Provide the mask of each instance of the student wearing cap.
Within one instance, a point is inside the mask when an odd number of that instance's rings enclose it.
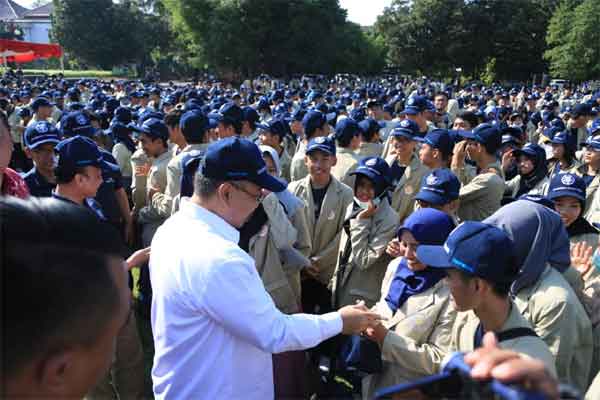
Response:
[[[503,207],[484,221],[501,229],[510,237],[514,244],[517,264],[519,271],[511,286],[511,293],[518,310],[531,324],[538,335],[548,346],[555,359],[556,371],[561,379],[583,391],[587,387],[594,346],[590,320],[585,309],[579,299],[581,288],[581,277],[571,265],[570,244],[563,222],[558,214],[545,206],[527,200],[518,200]]]
[[[363,301],[370,308],[379,298],[381,286],[387,264],[389,260],[385,254],[386,246],[394,236],[398,225],[398,215],[389,204],[388,192],[391,188],[391,183],[389,179],[390,169],[387,163],[381,157],[369,157],[361,160],[358,167],[352,174],[357,176],[354,188],[354,202],[347,208],[339,250],[339,256],[331,285],[333,292],[333,302],[335,307],[354,304],[358,301]]]
[[[40,96],[35,99],[31,102],[30,107],[33,112],[33,117],[29,122],[27,126],[28,127],[40,121],[46,121],[52,123],[54,123],[51,118],[53,110],[53,104],[45,97]]]
[[[553,356],[548,347],[532,328],[532,324],[522,315],[519,307],[511,300],[510,293],[511,284],[517,275],[519,270],[514,244],[506,233],[495,226],[475,221],[467,221],[452,231],[443,246],[420,245],[417,249],[417,259],[432,268],[444,268],[447,274],[446,282],[458,313],[451,333],[451,351],[472,351],[482,346],[484,333],[495,332],[501,349],[509,349],[541,361],[553,376],[557,376]],[[417,352],[413,362],[417,365],[428,364],[438,360],[425,359]],[[402,357],[411,357],[403,352]],[[403,363],[411,362],[405,359]],[[396,362],[398,357],[391,360]]]
[[[557,127],[550,141],[552,148],[552,156],[548,161],[549,166],[548,169],[549,170],[548,174],[550,178],[559,173],[564,172],[570,172],[578,168],[580,164],[576,157],[576,150],[577,146],[575,142],[575,137],[567,130],[561,130]]]
[[[217,112],[213,112],[208,115],[208,118],[215,119],[218,123],[217,130],[217,134],[220,140],[221,139],[242,134],[243,113],[242,109],[233,102],[228,102],[221,106]]]
[[[304,151],[307,143],[303,140],[304,134],[304,128],[302,124],[303,117],[306,113],[306,110],[302,108],[299,108],[293,112],[290,123],[290,129],[292,134],[295,138],[296,142],[296,147],[293,151],[293,154],[290,154],[293,160],[294,155],[299,151]]]
[[[173,157],[175,157],[185,149],[188,145],[185,137],[182,132],[180,125],[181,118],[184,113],[184,111],[180,109],[173,109],[164,116],[164,121],[167,126],[169,133],[169,141],[173,148]]]
[[[137,221],[142,225],[141,234],[143,247],[149,247],[156,230],[171,214],[163,212],[162,201],[167,185],[167,166],[172,157],[168,144],[168,130],[165,124],[161,120],[150,118],[144,122],[141,126],[136,128],[140,134],[140,142],[142,147],[148,158],[152,159],[152,165],[149,171],[147,179],[147,190],[146,205],[140,209],[137,215]]]
[[[434,208],[444,212],[450,216],[455,222],[459,220],[457,214],[460,204],[459,199],[460,187],[460,183],[457,177],[447,168],[433,169],[429,174],[424,177],[419,191],[415,197],[415,199],[419,208]]]
[[[302,223],[306,224],[311,243],[309,258],[311,262],[311,266],[303,271],[304,278],[302,282],[302,304],[304,312],[312,312],[323,313],[332,309],[331,300],[331,292],[328,287],[335,269],[342,230],[347,208],[352,202],[353,193],[351,188],[340,182],[331,172],[337,161],[335,144],[332,138],[326,137],[311,138],[306,153],[306,163],[309,172],[307,177],[289,184],[289,190],[304,202],[306,206],[302,209],[303,219],[294,222],[295,227],[301,232]]]
[[[506,193],[510,198],[515,199],[527,194],[534,195],[546,195],[549,181],[547,177],[548,170],[545,150],[536,144],[527,144],[521,149],[517,149],[512,152],[518,161],[518,175],[506,183]]]
[[[403,111],[407,119],[411,120],[417,123],[419,128],[419,132],[418,136],[425,136],[426,133],[434,127],[428,124],[428,121],[425,116],[428,106],[428,101],[425,97],[421,96],[412,96],[407,99],[405,107]]]
[[[383,364],[382,372],[364,377],[362,384],[364,399],[372,399],[376,390],[436,373],[438,368],[429,369],[413,362],[416,356],[439,361],[449,351],[451,333],[456,313],[450,301],[450,292],[444,280],[446,274],[442,270],[428,267],[417,259],[416,252],[420,245],[442,245],[455,226],[451,218],[443,212],[433,209],[422,209],[416,211],[407,218],[397,234],[401,249],[399,256],[389,263],[381,287],[380,298],[372,310],[386,318],[382,324],[367,332],[368,336],[380,345]],[[408,358],[403,357],[403,353],[409,353]]]
[[[282,178],[289,182],[290,180],[290,175],[291,159],[288,153],[283,146],[284,144],[284,138],[288,135],[289,127],[285,120],[273,118],[266,123],[258,125],[259,130],[259,136],[260,144],[272,147],[277,151],[279,158],[281,168]]]
[[[414,121],[408,120],[404,120],[390,133],[390,139],[392,154],[386,160],[390,168],[390,176],[392,184],[392,191],[391,204],[392,208],[399,216],[400,224],[414,209],[414,197],[419,190],[422,179],[430,170],[421,163],[418,157],[415,153],[418,135],[418,126]]]
[[[200,175],[196,174],[195,193],[191,199],[182,199],[181,209],[158,230],[152,244],[150,271],[153,290],[152,307],[152,325],[156,351],[152,373],[155,398],[234,398],[265,399],[274,397],[271,353],[310,348],[339,333],[358,333],[375,324],[379,317],[359,304],[320,316],[304,314],[285,315],[278,311],[264,288],[252,259],[238,245],[240,228],[257,208],[264,196],[262,189],[278,192],[286,188],[279,180],[267,174],[260,151],[256,145],[244,139],[230,137],[209,145]]]
[[[437,128],[425,134],[425,138],[415,137],[415,140],[423,144],[419,150],[419,159],[423,165],[430,169],[445,168],[449,168],[450,164],[450,159],[452,155],[453,141],[446,129],[441,129]]]
[[[113,121],[109,128],[108,133],[113,139],[115,144],[112,149],[112,154],[120,168],[123,179],[123,183],[126,191],[131,194],[132,177],[133,173],[132,169],[131,160],[132,155],[137,149],[136,145],[132,137],[132,128],[122,122],[117,121]]]
[[[583,156],[583,164],[576,168],[573,172],[582,177],[586,185],[586,208],[584,211],[585,218],[591,219],[593,214],[599,209],[594,206],[598,203],[594,200],[597,196],[596,194],[600,185],[600,135],[588,137],[585,143],[585,148]]]
[[[242,131],[240,136],[254,142],[258,141],[258,133],[256,128],[259,121],[260,117],[254,108],[250,106],[246,106],[242,108],[243,118]]]
[[[209,119],[199,110],[193,109],[185,112],[182,116],[179,123],[179,127],[187,145],[182,149],[180,153],[170,159],[167,166],[166,175],[166,187],[164,192],[156,195],[156,204],[161,215],[165,218],[167,218],[179,209],[179,205],[181,190],[181,182],[185,163],[191,158],[203,158],[209,143],[207,132],[209,128]]]
[[[55,155],[54,151],[55,147],[61,140],[59,132],[52,124],[45,121],[41,121],[26,129],[24,136],[24,142],[26,155],[33,160],[34,167],[28,172],[23,177],[29,189],[31,195],[37,197],[51,197],[56,184],[56,179],[54,174],[55,160]]]
[[[460,204],[458,215],[461,221],[474,220],[478,221],[487,217],[500,208],[501,201],[505,188],[503,172],[500,164],[496,157],[496,152],[501,147],[502,134],[496,127],[489,124],[481,124],[472,131],[461,131],[460,134],[467,139],[456,144],[451,164],[452,170],[460,180],[462,185],[459,198]],[[467,176],[465,161],[467,154],[476,164],[480,174],[469,180]]]
[[[360,134],[361,130],[359,124],[354,120],[350,118],[343,118],[336,124],[334,138],[335,138],[337,151],[336,152],[337,162],[332,168],[331,173],[336,179],[350,187],[353,187],[355,178],[349,174],[356,169],[360,158],[356,153],[360,145]]]
[[[302,119],[302,123],[304,130],[304,137],[302,141],[304,145],[308,145],[309,141],[313,138],[325,136],[329,135],[329,126],[325,115],[319,111],[311,110],[306,113]],[[290,177],[291,181],[296,181],[308,176],[308,170],[305,161],[305,151],[299,146],[292,160],[290,170]]]
[[[367,157],[376,157],[381,155],[383,151],[383,146],[381,143],[379,132],[384,126],[379,122],[374,119],[369,117],[359,123],[360,131],[360,145],[356,153],[359,159]]]

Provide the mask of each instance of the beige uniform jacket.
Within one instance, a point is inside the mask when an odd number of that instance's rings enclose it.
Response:
[[[553,376],[557,377],[557,372],[554,365],[554,358],[547,345],[541,338],[533,336],[523,336],[517,338],[506,340],[499,343],[499,347],[503,349],[509,349],[517,352],[537,359],[543,362],[548,370]],[[454,351],[469,352],[474,350],[474,338],[480,321],[473,311],[458,312],[453,329],[452,336],[452,347]],[[512,329],[521,327],[532,328],[532,325],[520,314],[519,309],[513,303],[508,318],[500,330],[502,332]],[[558,377],[563,377],[559,372]]]
[[[290,181],[297,181],[302,179],[308,175],[308,169],[305,162],[305,152],[306,146],[302,143],[298,148],[292,159],[290,167]]]
[[[132,182],[132,200],[134,204],[133,210],[137,213],[146,205],[147,187],[147,174],[136,173],[136,167],[150,167],[152,161],[148,157],[142,149],[138,148],[131,156]]]
[[[543,196],[547,195],[549,184],[549,179],[546,177],[537,183],[529,192],[525,193],[531,195],[543,195]],[[518,175],[506,183],[506,190],[507,194],[513,198],[517,195],[521,179],[521,175]]]
[[[385,300],[399,264],[400,258],[392,261],[388,266],[382,285],[381,296],[378,302],[372,309],[386,319],[382,323],[389,330],[384,340],[382,347],[383,371],[378,374],[369,375],[363,381],[363,399],[372,399],[376,390],[427,376],[439,372],[439,367],[444,357],[450,350],[452,327],[457,313],[450,300],[450,292],[443,279],[435,285],[424,292],[410,296],[406,301],[396,312],[392,312]]]
[[[249,254],[255,260],[255,264],[266,290],[272,298],[277,308],[284,313],[289,314],[300,312],[300,281],[299,270],[292,273],[286,273],[283,268],[283,264],[279,252],[287,247],[292,247],[297,240],[297,232],[290,222],[276,196],[270,195],[264,199],[262,204],[268,217],[268,221],[259,232],[252,237],[249,242]]]
[[[381,143],[377,142],[378,143],[361,142],[359,149],[355,152],[359,160],[368,157],[380,157],[385,147]]]
[[[395,235],[398,224],[398,214],[392,209],[387,200],[383,200],[372,217],[367,219],[360,219],[356,217],[350,220],[349,237],[343,229],[340,242],[337,265],[332,280],[332,291],[334,295],[333,304],[339,307],[355,304],[357,300],[364,300],[367,307],[371,307],[379,300],[382,282],[389,260],[385,254],[385,250],[389,242]],[[349,240],[353,248],[346,264],[340,265],[342,255]],[[352,214],[352,203],[346,213],[346,219]]]
[[[157,208],[161,216],[166,219],[175,211],[173,205],[175,198],[180,195],[181,187],[181,179],[183,172],[181,162],[185,154],[195,150],[206,151],[208,144],[189,144],[176,156],[171,158],[168,164],[166,174],[167,183],[166,184],[166,190],[161,194],[156,196],[156,200]]]
[[[488,217],[500,208],[503,195],[505,188],[505,184],[500,162],[495,162],[487,167],[482,173],[478,174],[468,184],[461,180],[462,186],[459,193],[460,206],[458,211],[458,215],[461,221],[465,221],[469,220],[480,221]],[[460,178],[464,173],[452,171]],[[495,171],[494,173],[490,169]]]
[[[290,182],[291,175],[290,177],[292,159],[287,150],[284,149],[281,154],[278,154],[279,156],[281,172],[281,177],[285,179],[287,181],[285,182]]]
[[[140,210],[139,217],[140,222],[144,223],[161,222],[165,220],[168,216],[165,217],[161,212],[160,205],[161,195],[166,190],[167,182],[167,166],[172,157],[171,151],[167,151],[153,160],[147,179],[146,187],[147,191],[146,206]],[[150,188],[154,188],[159,189],[159,193],[157,193],[151,198],[148,197]]]
[[[117,143],[113,146],[112,153],[113,157],[115,158],[119,166],[124,177],[132,177],[132,165],[131,160],[132,154],[130,150],[122,143]]]
[[[357,168],[358,164],[360,158],[355,152],[350,149],[341,147],[337,147],[337,162],[335,166],[331,169],[331,175],[341,182],[354,189],[355,177],[349,175]]]
[[[308,235],[311,240],[311,249],[309,258],[319,267],[319,281],[327,286],[331,279],[336,265],[343,224],[347,209],[353,200],[353,190],[333,177],[326,192],[318,219],[315,221],[315,208],[310,181],[310,175],[303,179],[291,183],[288,188],[292,193],[304,201],[305,207],[296,213],[302,213],[303,220],[306,224]],[[296,219],[294,218],[294,226],[299,229]]]
[[[584,308],[569,284],[557,270],[548,266],[535,284],[519,291],[514,300],[519,311],[531,324],[538,335],[548,346],[556,361],[556,370],[562,382],[571,384],[584,392],[587,386],[593,351],[593,341],[591,323]]]
[[[393,191],[391,206],[398,213],[400,225],[414,210],[415,198],[420,189],[423,177],[429,173],[430,169],[422,164],[417,156],[413,155],[409,164],[400,180]],[[386,160],[391,167],[396,156],[390,156]]]

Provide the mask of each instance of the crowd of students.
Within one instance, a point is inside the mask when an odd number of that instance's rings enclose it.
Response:
[[[3,122],[0,131],[0,179],[2,195],[24,198],[49,197],[90,210],[127,247],[128,267],[140,272],[129,283],[136,294],[135,309],[120,330],[110,372],[87,394],[87,398],[143,397],[155,344],[154,394],[164,398],[165,379],[163,353],[171,313],[153,302],[153,289],[165,287],[159,258],[152,248],[155,234],[197,192],[205,166],[215,160],[215,146],[235,137],[257,145],[267,173],[281,183],[268,192],[253,192],[231,177],[232,185],[258,202],[248,217],[240,223],[238,246],[252,258],[265,290],[282,314],[324,314],[360,303],[385,318],[367,328],[360,337],[336,338],[307,351],[288,351],[273,356],[274,395],[279,398],[304,398],[312,394],[329,395],[310,372],[345,375],[362,398],[372,398],[377,389],[439,372],[444,357],[454,351],[472,352],[482,345],[485,332],[495,332],[499,347],[542,361],[547,374],[593,398],[600,395],[600,335],[600,303],[595,296],[600,286],[600,253],[596,254],[600,219],[600,93],[585,85],[570,87],[517,87],[471,85],[461,89],[435,82],[387,78],[373,81],[300,79],[283,83],[259,78],[235,87],[212,80],[182,86],[85,80],[71,82],[55,78],[34,81],[7,76],[0,83],[0,105]],[[346,358],[348,346],[361,349],[377,366]],[[233,163],[245,157],[220,151],[219,155]],[[194,250],[200,253],[215,251],[198,242]],[[171,247],[179,240],[171,227]]]

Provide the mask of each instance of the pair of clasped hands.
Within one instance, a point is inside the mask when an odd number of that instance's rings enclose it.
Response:
[[[338,311],[342,317],[343,325],[342,333],[347,335],[354,334],[365,334],[372,331],[375,327],[382,326],[381,321],[385,319],[385,318],[367,308],[364,301],[360,300],[354,305],[345,306],[339,309]]]

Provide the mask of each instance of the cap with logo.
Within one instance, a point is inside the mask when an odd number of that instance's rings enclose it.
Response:
[[[390,176],[391,176],[390,168],[387,162],[380,157],[366,157],[359,161],[358,167],[349,175],[360,175],[365,176],[371,180],[375,187],[375,193],[378,198],[381,194],[391,186]]]
[[[584,179],[575,174],[567,172],[563,172],[554,175],[551,180],[548,189],[548,193],[547,197],[551,200],[561,197],[573,197],[585,203],[586,195],[586,187]]]
[[[236,126],[239,125],[241,126],[243,119],[243,114],[242,110],[238,105],[233,102],[228,102],[221,106],[217,112],[213,112],[208,115],[208,118],[214,119],[221,122]]]
[[[385,124],[377,121],[373,118],[370,117],[365,119],[358,124],[360,128],[363,133],[369,136],[371,136],[376,133],[378,133],[381,129],[385,127]]]
[[[404,114],[415,115],[421,113],[427,109],[427,98],[420,96],[412,96],[407,99],[405,107],[403,111]]]
[[[210,145],[206,152],[202,167],[202,174],[206,177],[222,181],[226,181],[247,180],[261,187],[273,192],[282,192],[287,187],[284,183],[268,174],[266,165],[258,146],[250,141],[235,136],[220,140]]]
[[[46,121],[39,121],[25,129],[23,140],[24,139],[24,146],[32,150],[44,144],[51,144],[56,145],[62,140],[59,132],[54,125]]]
[[[82,136],[76,136],[64,140],[58,143],[55,148],[55,152],[58,156],[58,167],[64,170],[72,170],[79,168],[90,166],[98,167],[104,171],[111,172],[115,172],[119,171],[119,166],[115,164],[110,163],[105,160],[100,149],[92,139]]]
[[[258,128],[270,133],[278,136],[282,139],[288,134],[289,130],[289,126],[283,119],[279,118],[274,118],[263,124],[257,124]]]
[[[435,205],[444,205],[454,200],[458,199],[461,185],[457,177],[448,168],[440,168],[432,171],[423,178],[420,189],[415,198],[416,200],[420,200]]]
[[[317,129],[323,127],[327,123],[327,119],[325,115],[321,112],[316,110],[311,110],[306,113],[302,120],[303,125],[306,133],[310,134]]]
[[[329,137],[317,137],[310,140],[307,146],[305,153],[308,155],[315,151],[321,151],[331,155],[336,155],[336,146],[333,138]]]
[[[447,156],[451,155],[454,147],[454,143],[447,130],[438,128],[431,131],[426,134],[423,138],[419,137],[415,137],[415,140],[428,145],[435,149],[439,149],[441,153]]]
[[[600,151],[600,135],[595,135],[597,136],[589,136],[586,141],[585,144],[586,147],[591,149],[595,151]]]
[[[436,268],[457,269],[485,280],[497,283],[509,283],[515,280],[519,270],[516,260],[514,244],[504,231],[494,226],[480,222],[472,221],[466,221],[452,231],[443,246],[422,245],[417,247],[417,258],[423,263],[430,267]]]
[[[80,135],[89,137],[93,137],[97,132],[98,134],[98,129],[93,126],[90,119],[87,114],[81,111],[75,111],[66,114],[61,120],[61,129],[63,136],[70,137]]]
[[[491,150],[494,151],[501,147],[502,141],[502,132],[494,125],[484,123],[479,125],[471,131],[461,131],[459,134],[465,138],[473,140],[479,143],[483,144]]]
[[[420,130],[418,124],[414,121],[408,119],[404,119],[399,123],[397,127],[392,130],[390,134],[393,137],[404,137],[410,140],[415,140],[415,138],[420,136]]]

